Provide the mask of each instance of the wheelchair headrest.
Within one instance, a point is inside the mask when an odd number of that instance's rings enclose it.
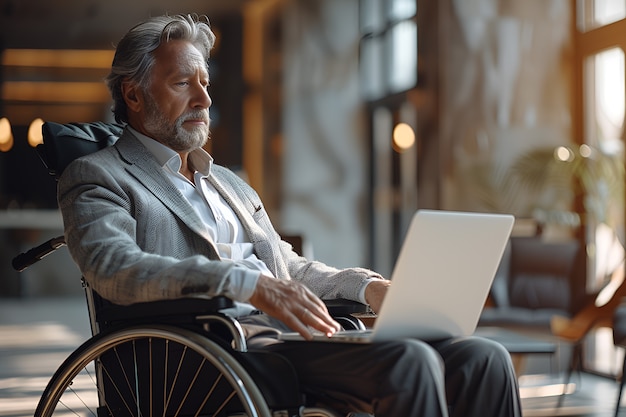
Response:
[[[124,126],[119,124],[99,122],[85,123],[73,123],[63,124],[51,122],[45,122],[42,128],[43,138],[43,144],[37,145],[37,152],[51,175],[58,179],[67,165],[75,159],[114,144],[122,133]]]

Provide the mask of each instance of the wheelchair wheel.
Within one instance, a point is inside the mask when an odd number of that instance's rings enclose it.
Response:
[[[259,389],[246,371],[227,350],[214,341],[190,330],[167,326],[141,326],[106,332],[91,338],[70,355],[60,367],[46,387],[35,412],[35,417],[70,416],[118,417],[123,416],[149,417],[154,416],[249,416],[272,417]]]

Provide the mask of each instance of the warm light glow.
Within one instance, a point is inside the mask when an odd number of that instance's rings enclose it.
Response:
[[[42,128],[44,121],[39,118],[32,121],[29,127],[28,132],[28,142],[31,147],[35,147],[39,144],[43,143],[43,139]]]
[[[114,50],[67,50],[23,49],[6,49],[2,55],[2,66],[34,67],[69,68],[89,68],[110,69],[114,54]]]
[[[42,82],[20,81],[8,81],[3,84],[1,99],[7,101],[66,103],[106,103],[110,101],[110,94],[104,83],[100,82]]]
[[[554,154],[555,159],[564,162],[570,162],[574,159],[574,155],[572,151],[568,148],[564,146],[560,146],[555,149]]]
[[[592,148],[588,145],[586,144],[582,144],[579,148],[579,152],[582,157],[587,158],[591,157],[593,152]]]
[[[9,120],[6,118],[0,118],[0,152],[5,152],[9,151],[12,147],[14,141]]]
[[[8,119],[6,118],[1,118],[0,121],[0,144],[4,144],[8,142],[11,136],[12,136],[10,123]]]
[[[520,398],[532,398],[551,397],[555,397],[564,394],[570,394],[576,391],[576,384],[572,383],[568,383],[567,385],[563,384],[551,384],[538,386],[534,386],[520,387]]]
[[[400,123],[395,126],[393,133],[393,148],[399,152],[402,152],[410,148],[414,145],[415,141],[415,134],[412,128],[408,124],[404,123]]]

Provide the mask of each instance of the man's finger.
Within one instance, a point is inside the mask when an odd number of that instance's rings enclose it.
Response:
[[[311,309],[304,307],[301,314],[299,316],[301,322],[307,326],[327,335],[331,335],[340,329],[340,325],[329,315],[325,308],[321,309],[319,305],[315,304]]]

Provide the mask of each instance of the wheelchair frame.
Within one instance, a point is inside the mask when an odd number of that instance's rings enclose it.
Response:
[[[306,405],[290,365],[276,359],[279,355],[257,352],[248,352],[242,329],[237,320],[218,311],[232,305],[232,301],[224,297],[210,299],[196,298],[140,303],[128,306],[118,306],[103,299],[89,287],[83,278],[92,336],[73,352],[59,367],[47,385],[36,408],[34,417],[48,417],[64,415],[92,415],[98,417],[139,416],[168,416],[339,417],[333,410]],[[157,372],[167,373],[171,369],[181,370],[186,353],[192,351],[201,361],[198,371],[183,383],[184,395],[178,404],[171,404],[179,374],[153,381]],[[65,245],[63,237],[57,237],[14,258],[13,267],[20,272]],[[328,304],[329,310],[346,328],[362,328],[363,324],[349,313],[366,311],[364,305],[344,300],[330,300]],[[270,382],[281,385],[276,389],[261,388],[252,375],[261,376],[277,369],[259,370],[258,364],[241,365],[247,354],[261,355],[260,362],[272,361],[282,372],[280,377]],[[176,357],[167,349],[164,361],[179,361],[172,364],[155,362],[153,346],[159,344],[178,346],[185,354]],[[121,368],[116,373],[123,376],[119,387],[104,360],[105,355],[113,355]],[[105,388],[107,382],[122,400],[115,406],[110,405]],[[119,351],[132,346],[133,355],[129,365],[123,366]],[[210,382],[202,378],[200,368],[212,368]],[[209,387],[198,399],[190,401],[190,393]],[[219,391],[228,393],[211,403],[209,398]],[[139,353],[136,344],[148,344],[148,348]],[[233,398],[237,399],[238,408],[228,407]],[[216,403],[218,408],[207,411],[206,405]],[[156,395],[155,385],[162,388],[162,394]],[[139,362],[146,361],[144,354],[150,363],[140,366]],[[124,395],[120,394],[123,389],[128,392]],[[79,398],[86,393],[87,399]],[[149,374],[141,376],[142,370]],[[157,405],[156,396],[162,404]],[[184,404],[195,400],[195,404]]]
[[[35,417],[46,417],[67,415],[105,417],[136,416],[163,416],[340,417],[335,411],[308,405],[299,389],[295,373],[284,357],[266,352],[248,352],[243,331],[235,319],[218,311],[233,304],[228,298],[172,300],[118,307],[102,298],[83,281],[92,335],[61,364],[47,385],[36,408]],[[44,142],[37,150],[50,174],[57,178],[67,164],[77,157],[112,144],[122,131],[119,125],[100,123],[63,125],[49,122],[43,126]],[[13,268],[20,272],[66,244],[62,235],[13,258]],[[350,314],[366,312],[367,306],[345,300],[332,300],[327,303],[332,315],[346,328],[364,328],[363,324]],[[57,134],[66,141],[80,139],[67,153],[57,142]],[[54,136],[52,144],[46,145],[45,140]],[[271,381],[259,384],[260,376]],[[279,382],[279,387],[269,388]]]

